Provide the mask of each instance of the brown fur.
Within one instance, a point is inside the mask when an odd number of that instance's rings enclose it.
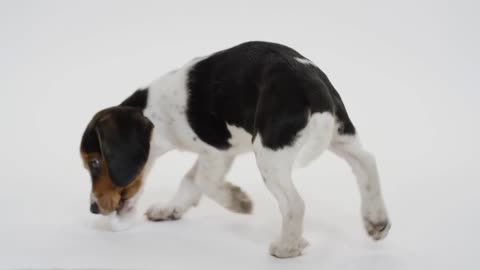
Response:
[[[100,161],[100,167],[98,176],[94,179],[92,179],[92,193],[96,196],[98,205],[100,210],[103,214],[107,214],[116,210],[121,200],[127,200],[131,198],[139,191],[142,184],[143,172],[140,172],[138,176],[125,188],[118,187],[113,184],[109,175],[107,167],[100,153],[88,153],[82,152],[81,155],[84,166],[88,171],[88,160],[97,159]]]

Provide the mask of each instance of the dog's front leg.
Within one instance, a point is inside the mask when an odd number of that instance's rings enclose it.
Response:
[[[194,183],[194,179],[197,171],[199,161],[197,160],[193,166],[184,177],[181,182],[180,186],[173,198],[165,205],[161,203],[157,203],[151,206],[148,210],[146,214],[148,218],[153,221],[176,220],[182,217],[182,215],[188,211],[192,207],[197,205],[201,197],[202,193],[198,186]]]
[[[225,176],[232,164],[234,158],[219,152],[220,153],[214,153],[202,154],[199,158],[197,172],[195,178],[195,183],[204,194],[222,206],[233,212],[247,214],[251,213],[253,205],[248,195],[239,187],[225,180]]]

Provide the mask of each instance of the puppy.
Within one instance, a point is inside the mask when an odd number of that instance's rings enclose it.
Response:
[[[146,214],[151,221],[178,220],[205,195],[231,211],[246,214],[252,212],[252,203],[248,195],[240,188],[226,181],[225,177],[236,155],[249,151],[253,151],[264,182],[277,200],[282,216],[281,234],[270,246],[271,255],[282,258],[299,256],[308,243],[302,236],[303,230],[304,202],[293,184],[291,175],[294,167],[307,165],[327,149],[344,159],[351,167],[357,178],[361,196],[361,210],[365,229],[374,240],[384,239],[391,228],[380,189],[379,177],[374,157],[362,147],[355,128],[338,93],[325,74],[312,62],[291,48],[278,44],[263,42],[248,42],[204,57],[196,58],[150,84],[147,88],[138,90],[119,105],[98,112],[88,124],[81,141],[81,155],[85,166],[90,173],[92,181],[91,203],[90,208],[91,213],[107,215],[117,213],[120,217],[134,211],[144,180],[155,159],[170,150],[176,149],[198,153],[198,159],[183,179],[178,190],[169,203],[151,205]]]

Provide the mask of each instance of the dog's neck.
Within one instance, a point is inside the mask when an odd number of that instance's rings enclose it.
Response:
[[[196,59],[179,68],[164,75],[150,84],[147,89],[138,91],[125,101],[138,105],[144,105],[143,113],[155,125],[152,137],[151,148],[155,156],[159,156],[171,150],[177,149],[188,151],[196,151],[192,147],[191,140],[195,136],[188,123],[186,116],[188,97],[188,92],[187,88],[188,80],[188,73],[192,65],[199,59]]]

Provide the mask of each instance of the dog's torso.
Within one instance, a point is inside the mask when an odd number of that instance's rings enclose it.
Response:
[[[354,133],[354,129],[336,92],[323,72],[311,62],[294,50],[282,45],[263,42],[248,42],[226,50],[218,52],[206,57],[197,58],[189,62],[182,67],[167,74],[152,83],[144,92],[144,101],[136,106],[144,106],[144,113],[155,125],[153,143],[160,153],[173,149],[178,149],[196,152],[211,151],[220,151],[233,154],[241,153],[251,149],[253,140],[259,131],[270,132],[271,149],[280,148],[290,143],[298,131],[307,125],[309,116],[314,113],[328,112],[335,116],[342,131]],[[272,118],[281,117],[282,110],[289,114],[289,110],[301,117],[286,120],[294,122],[290,127],[278,134],[274,134],[273,127],[261,127],[269,124]],[[307,118],[302,118],[303,113]]]

